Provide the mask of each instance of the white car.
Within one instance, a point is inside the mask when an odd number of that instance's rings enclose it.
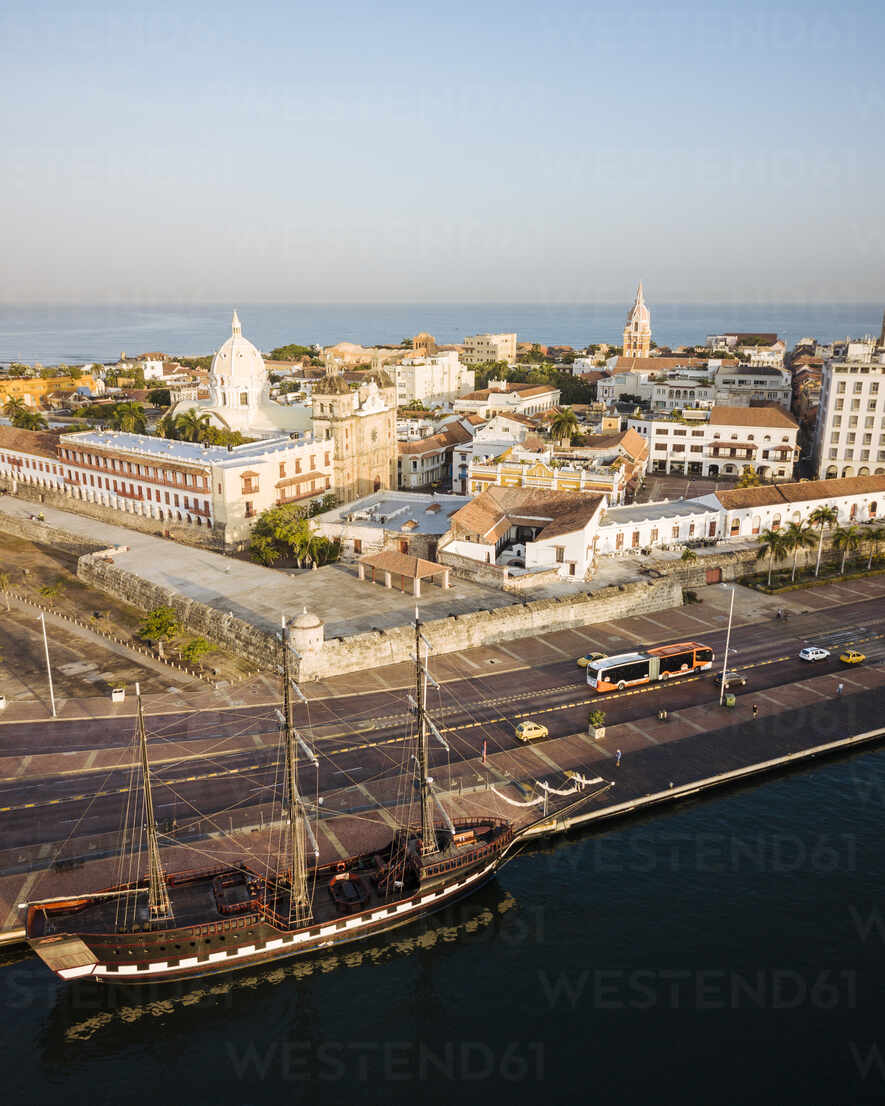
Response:
[[[819,647],[809,646],[802,649],[799,654],[799,658],[806,661],[817,661],[827,659],[830,655],[829,651]]]

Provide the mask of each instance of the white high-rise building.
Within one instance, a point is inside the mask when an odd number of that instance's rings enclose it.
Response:
[[[820,478],[864,476],[885,474],[885,354],[878,354],[866,360],[829,361],[824,365],[813,449],[816,475]]]

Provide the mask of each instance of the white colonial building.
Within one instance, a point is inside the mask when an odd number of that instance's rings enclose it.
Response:
[[[648,442],[650,472],[711,476],[739,476],[746,468],[753,467],[760,476],[773,480],[792,480],[797,451],[798,425],[794,418],[777,406],[759,407],[714,407],[709,410],[685,411],[678,417],[656,414],[628,419],[628,425]]]

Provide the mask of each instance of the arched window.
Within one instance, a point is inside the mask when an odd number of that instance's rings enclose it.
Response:
[[[775,514],[772,520],[771,529],[776,531],[780,528],[781,522],[781,514]]]

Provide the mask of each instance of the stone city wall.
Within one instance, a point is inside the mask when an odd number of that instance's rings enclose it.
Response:
[[[528,591],[535,587],[548,585],[556,582],[559,576],[557,567],[521,575],[512,575],[507,567],[479,561],[445,550],[439,550],[436,559],[441,564],[450,567],[452,576],[508,591]]]
[[[558,599],[546,599],[498,609],[451,616],[425,623],[422,631],[436,654],[450,652],[558,629],[580,627],[627,616],[671,608],[682,604],[682,585],[670,578],[602,589],[597,592]],[[278,663],[278,638],[240,619],[142,579],[96,555],[81,556],[77,574],[85,582],[148,612],[158,606],[170,606],[184,626],[245,657],[262,668],[275,670]],[[383,631],[370,631],[342,639],[327,640],[316,653],[305,653],[297,664],[298,678],[309,679],[330,676],[411,660],[414,652],[414,629],[407,625]]]
[[[173,590],[150,582],[113,564],[100,556],[86,555],[78,561],[77,574],[84,582],[118,598],[144,611],[150,611],[160,606],[168,606],[174,610],[180,623],[190,631],[206,637],[225,649],[247,658],[257,666],[273,670],[279,662],[279,643],[277,638],[233,615],[188,598]]]
[[[102,548],[102,544],[66,530],[35,519],[21,518],[4,514],[0,510],[0,531],[28,541],[57,548],[61,551],[78,557],[95,552]]]
[[[203,527],[179,522],[163,521],[116,509],[83,499],[71,494],[16,480],[14,494],[12,490],[13,481],[0,476],[0,487],[18,498],[68,511],[100,521],[157,536],[167,535],[183,543],[213,549],[225,549],[223,526]]]
[[[554,599],[545,599],[493,610],[454,615],[425,623],[421,629],[430,644],[432,653],[441,654],[561,629],[582,627],[629,616],[669,609],[682,604],[682,587],[678,581],[669,578],[602,589],[596,592]],[[302,657],[299,674],[302,679],[323,677],[412,660],[414,653],[414,629],[409,625],[382,631],[372,631],[325,642],[320,652]]]

